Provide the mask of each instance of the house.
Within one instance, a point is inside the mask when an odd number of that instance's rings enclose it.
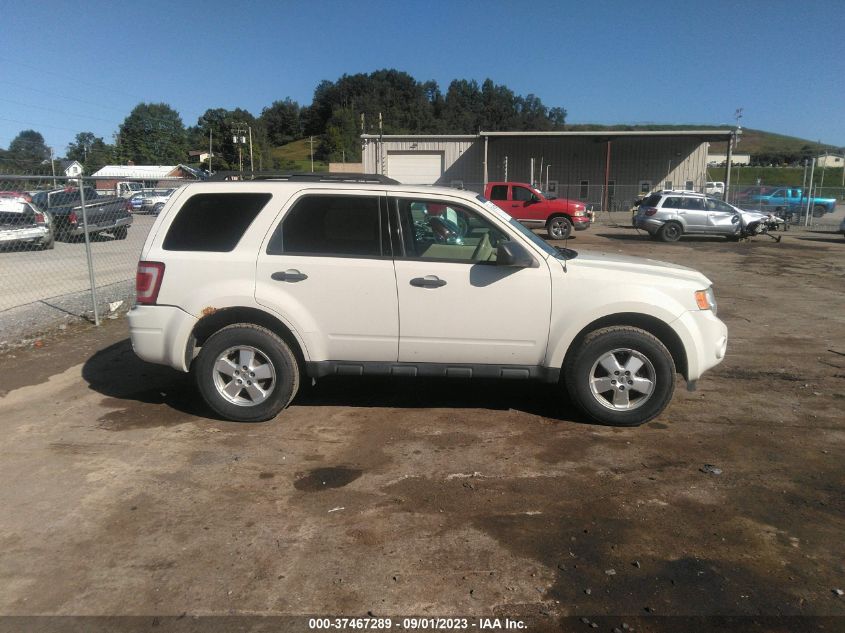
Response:
[[[712,153],[708,152],[707,159],[707,163],[708,167],[712,167],[725,166],[727,162],[727,153]],[[732,153],[731,160],[733,166],[740,165],[750,165],[751,159],[750,154],[740,153]]]
[[[816,158],[816,167],[819,168],[823,167],[830,168],[842,168],[845,163],[845,160],[842,155],[830,154],[825,154]]]
[[[83,166],[79,162],[75,160],[71,161],[67,160],[59,161],[59,165],[62,170],[67,177],[74,178],[79,177],[83,172]]]
[[[154,165],[108,165],[103,167],[91,176],[96,179],[96,189],[101,190],[113,190],[117,182],[129,180],[142,182],[144,187],[157,188],[175,187],[190,181],[201,180],[204,176],[200,171],[183,164],[166,166]]]
[[[190,162],[202,163],[206,162],[209,157],[209,152],[206,150],[193,150],[189,151]]]

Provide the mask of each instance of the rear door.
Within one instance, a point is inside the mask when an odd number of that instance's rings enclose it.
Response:
[[[375,192],[345,192],[305,191],[297,195],[282,212],[262,245],[257,261],[256,278],[256,301],[288,319],[305,339],[311,360],[347,360],[396,362],[398,352],[399,316],[394,267],[387,228],[383,194]]]
[[[685,220],[688,232],[706,232],[708,225],[708,220],[707,213],[704,202],[704,198],[695,196],[680,197],[679,215],[682,215]]]

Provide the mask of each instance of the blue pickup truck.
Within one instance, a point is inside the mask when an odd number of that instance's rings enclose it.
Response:
[[[743,202],[747,206],[756,207],[763,211],[770,212],[781,217],[791,216],[796,214],[800,216],[806,209],[808,201],[807,197],[800,187],[796,188],[781,187],[769,192],[763,192],[748,196]],[[813,197],[810,202],[811,209],[814,217],[820,217],[827,213],[835,212],[836,199],[830,198]]]

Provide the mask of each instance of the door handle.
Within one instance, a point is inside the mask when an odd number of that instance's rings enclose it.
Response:
[[[298,282],[307,279],[307,275],[295,269],[287,269],[289,270],[276,272],[272,273],[271,278],[272,280],[279,281]]]
[[[447,282],[438,278],[436,275],[426,275],[428,276],[410,279],[410,284],[415,287],[430,288],[436,288],[444,286]]]

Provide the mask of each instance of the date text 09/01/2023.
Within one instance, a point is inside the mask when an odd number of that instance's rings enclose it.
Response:
[[[368,617],[360,618],[337,617],[333,618],[310,618],[307,623],[310,630],[389,630],[394,628],[402,630],[469,630],[473,629],[482,630],[523,630],[527,628],[526,623],[522,620],[506,618],[455,618],[433,617],[406,617],[401,619]]]

